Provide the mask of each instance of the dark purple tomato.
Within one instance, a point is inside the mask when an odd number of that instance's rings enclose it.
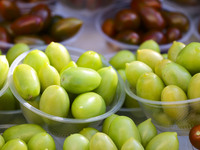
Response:
[[[165,21],[164,17],[162,15],[159,11],[155,9],[150,7],[145,6],[140,9],[140,14],[142,21],[142,22],[147,29],[164,29],[166,24]]]
[[[138,45],[140,42],[140,38],[139,34],[133,31],[129,30],[124,30],[126,31],[122,31],[117,34],[115,38],[117,40],[124,43]]]
[[[152,31],[148,31],[148,32],[143,34],[142,38],[142,42],[147,41],[145,40],[150,40],[151,39],[155,41],[159,44],[165,44],[167,41],[165,36],[163,32],[156,30],[150,30]]]
[[[14,21],[11,25],[11,29],[12,29],[15,35],[20,35],[35,34],[42,30],[43,25],[43,21],[40,17],[33,15],[26,15],[24,16],[23,16]]]
[[[181,38],[182,37],[182,33],[178,28],[172,27],[170,28],[168,28],[166,32],[166,36],[168,44],[169,43],[175,41]]]
[[[105,34],[111,37],[113,37],[115,34],[116,33],[115,28],[115,24],[113,19],[107,19],[103,22],[102,27],[102,29]]]
[[[5,28],[0,26],[0,41],[10,43],[11,42],[11,38],[9,34]]]
[[[44,23],[44,27],[42,28],[46,28],[49,24],[51,20],[51,11],[47,5],[43,4],[38,4],[40,5],[37,5],[31,9],[30,13],[31,15],[35,15],[41,17]]]
[[[138,28],[140,25],[140,18],[138,14],[139,13],[137,13],[134,11],[130,9],[124,9],[122,10],[121,10],[118,12],[117,13],[115,16],[115,26],[116,30],[120,31],[125,30],[133,30],[138,29]]]
[[[167,23],[169,27],[176,27],[180,29],[181,31],[186,32],[189,28],[189,24],[190,26],[189,20],[183,13],[177,12],[173,12],[163,11],[163,14],[166,19]]]
[[[198,125],[194,126],[191,130],[190,128],[189,137],[191,143],[195,148],[200,149],[200,125]]]
[[[0,3],[0,14],[4,19],[8,21],[12,21],[19,17],[20,17],[21,13],[20,15],[20,11],[15,2],[12,2],[8,0],[1,0]]]
[[[132,0],[131,2],[131,6],[132,10],[134,10],[138,12],[139,12],[139,9],[144,6],[146,6],[154,8],[158,10],[162,9],[161,8],[161,2],[158,0]]]

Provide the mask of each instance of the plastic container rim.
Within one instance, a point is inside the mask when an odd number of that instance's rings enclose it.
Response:
[[[152,105],[168,105],[166,106],[175,105],[179,105],[191,103],[196,102],[200,102],[200,97],[198,98],[192,99],[182,100],[174,102],[164,102],[152,100],[145,99],[137,96],[137,95],[133,93],[129,87],[131,85],[127,82],[129,81],[126,81],[125,86],[125,90],[127,94],[136,100],[142,103]]]
[[[12,79],[12,73],[14,70],[14,69],[27,54],[32,50],[37,49],[35,48],[23,53],[15,59],[11,66],[11,68],[9,71],[10,78],[8,79],[11,81],[10,88],[14,95],[20,103],[21,104],[28,109],[33,112],[40,116],[56,121],[64,123],[88,123],[102,120],[106,118],[112,114],[117,112],[123,104],[125,97],[125,91],[124,84],[120,76],[118,76],[119,78],[119,86],[121,86],[120,95],[119,99],[120,99],[115,106],[105,113],[101,115],[94,117],[86,119],[77,119],[65,118],[52,115],[46,113],[32,106],[21,97],[17,92],[13,84]],[[74,50],[72,51],[82,53],[86,51],[81,50],[81,49],[68,46],[65,47],[68,49]],[[46,48],[46,46],[42,46],[44,47],[40,47],[36,48],[41,50]],[[107,65],[109,65],[109,63],[108,63],[102,59],[103,63],[104,63]],[[70,55],[74,56],[71,54],[70,54]]]

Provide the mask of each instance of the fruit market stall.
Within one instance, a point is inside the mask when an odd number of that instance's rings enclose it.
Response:
[[[196,17],[196,10],[187,9],[181,10],[182,6],[177,2],[153,0],[139,0],[93,1],[82,3],[78,1],[56,1],[52,0],[40,2],[31,2],[24,10],[25,2],[18,0],[14,6],[6,0],[0,1],[1,14],[0,21],[0,73],[1,77],[0,84],[0,149],[6,150],[15,145],[19,149],[34,149],[45,148],[63,150],[71,149],[75,144],[77,149],[89,149],[94,150],[98,149],[115,150],[120,149],[124,150],[133,149],[162,150],[166,148],[172,150],[191,150],[199,147],[200,117],[199,73],[200,63],[200,30],[200,19]],[[10,11],[10,16],[4,13],[10,9],[15,11]],[[195,8],[199,7],[198,1]]]

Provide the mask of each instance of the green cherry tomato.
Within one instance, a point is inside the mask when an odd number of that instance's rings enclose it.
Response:
[[[94,134],[95,134],[100,131],[98,131],[98,130],[92,127],[86,127],[88,128],[83,128],[79,133],[86,137],[89,141],[90,141],[90,140]]]
[[[131,51],[127,50],[122,50],[118,52],[117,52],[114,56],[110,58],[109,62],[114,68],[118,70],[119,69],[125,69],[125,64],[128,63],[129,63],[136,60],[136,58],[135,53],[134,55]]]
[[[134,61],[130,63],[127,63],[126,66],[125,71],[127,80],[133,88],[136,88],[136,86],[138,79],[143,73],[148,72],[153,72],[153,70],[146,64],[140,61]]]
[[[6,56],[7,59],[9,63],[10,66],[15,59],[16,57],[17,59],[17,55],[18,56],[24,52],[28,51],[30,49],[28,45],[24,43],[18,43],[14,45],[7,51]]]
[[[31,138],[33,136],[38,133],[42,132],[46,132],[42,127],[36,124],[19,124],[21,125],[17,125],[7,128],[3,133],[3,137],[6,142],[8,142],[10,140],[18,138],[22,140],[27,143]]]
[[[150,49],[155,51],[159,53],[160,53],[160,49],[159,45],[156,41],[152,40],[147,40],[142,43],[140,45],[138,49],[138,50],[145,49]]]
[[[80,119],[90,118],[93,117],[104,114],[106,111],[106,105],[104,100],[99,94],[92,92],[87,92],[82,94],[81,94],[75,98],[75,99],[72,104],[71,108],[72,114],[75,118]]]
[[[60,72],[64,66],[65,67],[71,60],[71,57],[68,51],[62,44],[56,42],[51,42],[47,47],[46,46],[45,53],[48,57],[50,61],[50,64],[56,68],[58,72]]]
[[[141,143],[134,138],[132,137],[128,139],[122,146],[121,150],[144,150],[144,149]]]
[[[109,128],[111,123],[114,119],[115,118],[119,115],[116,114],[112,114],[112,115],[106,118],[103,123],[102,130],[105,134],[108,134]]]
[[[89,146],[90,144],[90,150],[117,150],[117,148],[115,144],[110,137],[106,134],[101,132],[97,132],[91,139],[90,142]]]
[[[178,150],[179,148],[179,143],[178,139],[177,134],[176,132],[164,132],[162,133],[161,133],[157,135],[147,144],[146,149],[147,150],[170,150],[168,149],[173,150]]]
[[[69,135],[71,136],[66,137],[65,141],[64,139],[63,150],[89,150],[89,140],[87,138],[80,134],[76,133],[74,134]]]
[[[92,68],[90,69],[98,70],[103,67],[101,66],[103,65],[102,62],[100,55],[96,52],[94,51],[87,51],[85,52],[81,55],[79,57],[76,63],[79,67]]]
[[[138,125],[138,129],[140,133],[142,141],[142,145],[145,147],[152,138],[157,135],[157,130],[155,126],[151,121],[151,118],[148,119],[142,122]]]
[[[31,138],[29,141],[27,145],[28,145],[28,149],[31,150],[46,150],[44,149],[52,150],[56,150],[56,146],[54,140],[51,135],[45,132],[40,132],[42,133],[38,133],[32,137]]]
[[[34,68],[37,73],[41,67],[45,64],[47,63],[50,64],[49,60],[47,56],[43,51],[38,50],[34,50],[30,52],[26,55],[26,56],[23,61],[23,63],[28,65]]]
[[[117,116],[117,117],[113,119],[108,130],[108,135],[114,142],[118,148],[119,149],[121,149],[122,145],[130,138],[133,137],[140,142],[141,142],[141,139],[139,131],[133,120],[126,116]]]
[[[30,66],[26,64],[19,64],[15,69],[13,73],[13,79],[14,85],[17,91],[20,95],[20,96],[26,100],[29,100],[33,98],[38,96],[40,93],[40,82],[36,71]]]
[[[91,91],[98,87],[100,85],[101,81],[101,77],[98,72],[90,68],[78,67],[71,67],[69,68],[64,70],[60,76],[61,84],[62,87],[68,92],[69,92],[73,93],[78,94]]]
[[[18,138],[14,139],[13,139],[5,143],[1,150],[28,150],[28,148],[25,142],[22,140]]]
[[[40,99],[39,108],[40,110],[49,114],[61,117],[67,117],[69,111],[70,103],[69,99],[68,94],[61,86],[57,85],[50,85],[52,86],[48,86],[42,94]]]

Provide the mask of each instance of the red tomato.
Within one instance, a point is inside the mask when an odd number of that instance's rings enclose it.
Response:
[[[195,148],[200,149],[200,125],[198,125],[194,126],[190,131],[189,134],[189,138],[191,143]]]

